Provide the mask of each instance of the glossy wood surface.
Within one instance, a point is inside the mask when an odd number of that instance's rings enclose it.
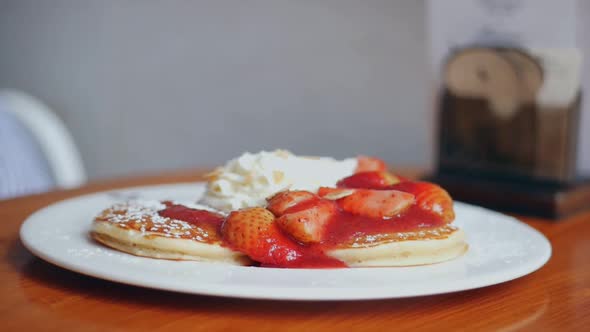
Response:
[[[546,234],[553,247],[553,255],[548,264],[538,271],[517,280],[480,289],[442,295],[392,300],[337,302],[293,302],[246,300],[187,295],[123,285],[77,274],[54,266],[35,257],[26,250],[19,241],[18,232],[21,223],[34,211],[59,200],[86,193],[128,186],[191,181],[200,180],[201,171],[187,171],[157,176],[96,182],[79,189],[54,192],[8,200],[0,202],[0,222],[3,227],[0,237],[2,260],[0,264],[0,331],[141,331],[156,330],[179,331],[251,330],[262,331],[380,331],[419,330],[512,331],[523,330],[546,331],[577,331],[590,330],[590,213],[580,214],[560,223],[551,223],[535,218],[519,218]]]

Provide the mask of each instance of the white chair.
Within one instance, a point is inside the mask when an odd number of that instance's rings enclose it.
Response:
[[[0,90],[0,100],[2,108],[15,118],[30,132],[30,136],[34,138],[46,161],[49,168],[55,185],[61,188],[69,188],[78,186],[82,184],[86,181],[86,175],[80,155],[69,132],[61,120],[45,105],[32,97],[20,92],[12,90]]]

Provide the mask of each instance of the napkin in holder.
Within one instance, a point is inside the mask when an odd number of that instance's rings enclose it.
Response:
[[[453,52],[448,56],[443,70],[439,101],[438,163],[437,172],[431,179],[445,187],[455,199],[506,211],[558,219],[590,207],[590,182],[578,173],[576,165],[582,95],[580,86],[581,56],[577,50],[531,50],[507,47],[464,47]]]

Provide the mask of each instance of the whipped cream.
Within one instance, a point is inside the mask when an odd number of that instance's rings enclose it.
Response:
[[[267,198],[282,190],[304,190],[315,192],[322,186],[333,187],[341,179],[353,174],[357,166],[357,158],[352,158],[341,160],[325,157],[309,157],[297,156],[288,151],[282,150],[277,150],[272,152],[246,153],[235,159],[231,160],[224,166],[217,169],[208,176],[209,180],[206,193],[200,202],[225,212],[248,207],[264,206]]]

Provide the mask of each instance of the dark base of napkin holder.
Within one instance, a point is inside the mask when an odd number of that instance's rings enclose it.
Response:
[[[479,205],[493,209],[520,214],[549,218],[555,221],[585,210],[590,209],[590,178],[581,178],[568,184],[526,180],[493,178],[481,176],[442,172],[432,175],[426,179],[438,184],[445,188],[455,200]]]

